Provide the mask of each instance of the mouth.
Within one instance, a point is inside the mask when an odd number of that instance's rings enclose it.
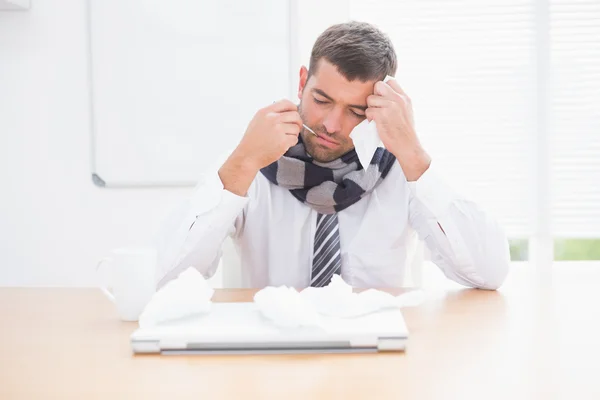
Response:
[[[330,148],[334,148],[336,147],[340,144],[330,139],[326,136],[318,133],[316,133],[316,137],[315,139],[317,143],[321,145]]]

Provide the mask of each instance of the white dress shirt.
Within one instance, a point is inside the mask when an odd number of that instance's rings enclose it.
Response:
[[[397,161],[386,178],[370,193],[354,204],[338,213],[342,265],[341,277],[353,287],[399,287],[403,285],[408,251],[417,233],[430,250],[432,260],[448,278],[466,286],[489,289],[497,289],[506,277],[509,265],[508,243],[503,231],[497,223],[474,204],[458,195],[435,175],[435,163],[415,182],[408,183]],[[284,285],[300,288],[309,286],[312,266],[313,246],[317,212],[291,195],[288,190],[272,184],[259,172],[250,187],[246,197],[240,197],[224,189],[216,167],[204,175],[193,193],[167,222],[159,240],[158,288],[192,265],[207,278],[214,274],[222,254],[221,247],[228,234],[232,237],[240,256],[243,286],[255,288]]]

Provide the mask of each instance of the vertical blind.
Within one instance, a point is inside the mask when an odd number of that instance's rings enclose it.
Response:
[[[552,176],[552,224],[554,236],[563,237],[600,237],[600,0],[586,1],[573,0],[551,1],[549,18],[550,28],[550,55],[552,86],[552,97],[550,103],[550,123],[549,127]]]

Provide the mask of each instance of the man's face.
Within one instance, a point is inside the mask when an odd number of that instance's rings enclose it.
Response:
[[[301,67],[300,74],[299,97],[301,101],[300,112],[303,122],[316,133],[318,137],[304,128],[301,133],[308,154],[317,161],[324,162],[335,160],[354,148],[353,143],[349,136],[354,127],[365,119],[365,111],[367,107],[367,97],[373,93],[375,81],[362,82],[359,80],[349,81],[338,72],[337,68],[326,60],[321,59],[315,72],[308,79],[308,72],[305,67]]]

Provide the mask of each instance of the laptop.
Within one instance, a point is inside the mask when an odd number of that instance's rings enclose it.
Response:
[[[254,303],[213,303],[211,313],[190,317],[148,328],[139,328],[131,334],[131,344],[134,354],[252,354],[329,353],[352,353],[404,351],[408,340],[408,331],[400,309],[387,309],[374,313],[352,318],[338,318],[321,316],[317,326],[293,328],[280,327],[262,316]]]

